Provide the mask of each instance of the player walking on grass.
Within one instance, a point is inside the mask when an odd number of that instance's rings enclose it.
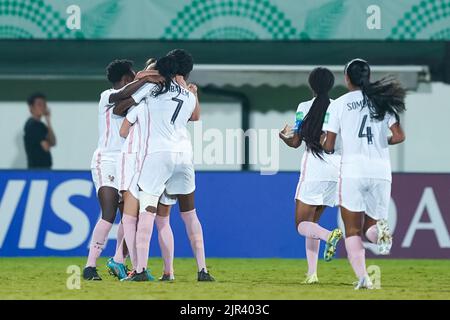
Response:
[[[349,261],[358,279],[355,289],[372,289],[373,286],[366,270],[365,259],[365,251],[361,237],[364,232],[369,241],[377,243],[381,254],[388,254],[392,245],[392,238],[387,223],[388,208],[390,200],[391,186],[391,171],[389,151],[388,146],[403,142],[405,137],[402,127],[400,126],[398,114],[405,111],[405,91],[397,81],[391,78],[385,78],[375,82],[370,82],[370,68],[368,63],[361,59],[354,59],[345,66],[345,79],[349,92],[332,102],[328,108],[329,120],[323,127],[327,134],[323,149],[329,154],[334,154],[336,147],[336,138],[339,133],[342,139],[342,154],[338,198],[341,214],[345,227],[345,244]],[[387,136],[390,129],[392,136]]]
[[[134,81],[135,73],[132,68],[133,63],[128,60],[115,60],[107,66],[107,78],[111,82],[113,87],[101,93],[99,104],[99,139],[98,146],[93,156],[91,164],[91,171],[101,209],[101,218],[97,223],[93,231],[92,240],[86,265],[83,271],[83,278],[87,280],[101,280],[96,268],[96,261],[100,255],[104,247],[108,235],[114,222],[119,204],[119,198],[116,171],[116,162],[122,146],[123,138],[120,137],[119,132],[123,117],[117,115],[113,113],[114,103],[123,99],[123,95],[129,94],[127,90],[135,91],[147,82],[152,80],[151,75],[143,79]],[[118,230],[116,252],[113,259],[109,260],[116,264],[114,268],[119,269],[125,272],[124,260],[123,231],[123,227],[121,223]],[[125,91],[118,91],[128,84],[130,84]],[[161,78],[155,77],[156,81]]]
[[[333,207],[336,203],[338,174],[340,158],[339,152],[329,155],[322,152],[322,143],[324,136],[322,126],[327,120],[327,108],[330,103],[330,99],[328,95],[334,84],[334,77],[331,71],[325,68],[318,67],[311,72],[308,80],[314,95],[313,99],[299,104],[297,109],[295,127],[291,128],[287,125],[280,133],[280,137],[289,147],[298,148],[303,140],[307,146],[302,159],[301,172],[295,196],[296,202],[296,224],[299,234],[305,237],[306,253],[308,264],[308,270],[304,283],[311,284],[318,282],[317,271],[317,263],[321,239],[326,242],[324,257],[325,261],[330,261],[335,255],[337,243],[342,238],[342,232],[339,228],[330,231],[320,226],[318,222],[322,213],[327,206]]]
[[[180,59],[170,55],[157,60],[156,69],[166,80],[164,84],[154,89],[146,98],[146,105],[138,111],[137,121],[144,123],[148,133],[145,147],[145,154],[141,171],[138,181],[140,214],[136,234],[137,261],[137,272],[128,276],[127,281],[146,281],[150,280],[147,270],[149,247],[159,199],[165,190],[168,195],[179,200],[180,209],[199,268],[198,281],[210,281],[214,280],[209,274],[206,269],[202,228],[195,211],[194,201],[195,175],[192,160],[192,147],[186,127],[188,121],[197,121],[199,114],[196,96],[188,90],[186,84],[181,85],[174,81],[176,74],[179,73],[187,77],[192,68],[192,58],[184,64],[179,63]],[[127,131],[128,122],[124,121],[122,130]],[[179,70],[185,70],[184,74]]]

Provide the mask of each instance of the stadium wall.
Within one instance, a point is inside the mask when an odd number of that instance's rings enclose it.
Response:
[[[405,143],[390,148],[393,172],[450,172],[450,148],[440,148],[438,156],[430,156],[436,153],[434,142],[447,135],[447,123],[450,116],[450,109],[446,101],[450,101],[450,85],[435,82],[430,85],[429,90],[424,92],[410,92],[407,98],[407,111],[402,118],[402,122],[408,138]],[[97,142],[97,103],[93,101],[50,101],[49,105],[52,111],[53,124],[57,137],[57,146],[52,149],[55,169],[85,170],[89,169],[91,157]],[[23,145],[23,126],[29,114],[25,102],[13,101],[3,101],[0,97],[0,134],[2,138],[0,145],[2,150],[8,150],[0,159],[0,169],[19,169],[27,167]],[[258,99],[254,103],[254,109],[250,115],[250,128],[279,130],[285,123],[292,123],[297,102],[311,98],[309,92],[304,90],[285,91],[280,88],[271,88],[274,98],[270,101]],[[234,101],[219,101],[214,97],[209,97],[208,102],[202,103],[202,122],[203,132],[213,129],[225,135],[226,129],[238,129],[241,125],[241,105]],[[302,152],[288,147],[275,138],[279,146],[279,170],[284,171],[298,170]],[[219,163],[202,162],[196,164],[197,170],[240,170],[240,164],[223,165]],[[198,146],[206,147],[211,141],[207,141],[208,136],[203,134],[203,143],[194,145],[194,149]],[[269,89],[262,86],[252,94],[256,96],[264,96],[262,91]],[[281,99],[276,98],[278,90],[290,97]],[[50,97],[59,90],[48,88]],[[251,170],[259,170],[260,166],[256,164],[251,166]],[[191,124],[191,134],[193,129]]]
[[[298,236],[294,223],[294,195],[299,173],[289,172],[263,176],[256,172],[197,172],[196,206],[203,225],[207,255],[211,257],[237,257],[260,258],[266,257],[305,258],[304,239]],[[0,256],[87,256],[91,232],[100,214],[90,171],[40,171],[0,170]],[[450,258],[450,204],[449,200],[450,174],[394,174],[393,188],[389,222],[394,233],[394,243],[391,258]],[[191,249],[177,208],[173,208],[171,222],[175,237],[175,253],[177,257],[191,257]],[[325,211],[320,223],[327,228],[334,228],[339,224],[337,210],[333,208]],[[150,251],[151,256],[160,256],[155,230]],[[116,241],[108,241],[104,254],[112,256]],[[367,250],[373,257],[374,247],[366,243]],[[117,224],[110,234],[110,239],[115,239]],[[343,256],[343,248],[339,248],[338,256]]]

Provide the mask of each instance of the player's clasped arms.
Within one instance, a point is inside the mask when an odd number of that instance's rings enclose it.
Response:
[[[100,255],[119,207],[122,215],[121,223],[118,230],[116,252],[114,256],[108,260],[107,267],[110,273],[122,281],[152,281],[154,278],[147,266],[151,236],[155,222],[158,230],[159,240],[164,262],[164,271],[159,281],[171,281],[175,279],[173,267],[174,249],[174,238],[169,222],[170,207],[178,201],[180,210],[198,267],[197,281],[215,281],[207,271],[204,248],[202,225],[197,216],[194,198],[195,186],[195,174],[192,159],[192,147],[186,126],[189,121],[197,121],[200,117],[200,106],[195,85],[186,83],[193,66],[193,58],[186,51],[177,49],[158,59],[149,59],[144,70],[136,75],[132,68],[132,62],[127,60],[114,60],[107,68],[107,76],[113,87],[103,92],[100,97],[99,108],[99,143],[92,159],[91,169],[103,215],[94,229],[87,263],[82,276],[87,280],[101,280],[96,267],[96,260]],[[128,255],[131,261],[132,269],[128,270],[124,262]]]
[[[186,124],[200,119],[200,106],[196,85],[187,82],[194,63],[191,54],[177,48],[161,58],[148,60],[145,69],[135,74],[130,60],[115,60],[107,66],[107,76],[113,87],[101,93],[99,105],[99,143],[92,159],[91,170],[103,215],[94,228],[88,259],[82,276],[87,280],[101,280],[96,267],[96,260],[100,255],[119,209],[122,218],[118,230],[115,256],[108,260],[107,267],[110,273],[122,281],[150,281],[155,279],[148,268],[150,242],[155,222],[158,230],[158,238],[164,264],[160,281],[174,281],[174,237],[169,221],[171,207],[178,203],[198,268],[197,281],[214,281],[206,266],[202,226],[197,216],[194,198],[195,180],[192,146]],[[295,195],[296,206],[295,217],[298,233],[306,238],[306,252],[308,268],[304,284],[318,284],[317,268],[320,241],[325,241],[324,261],[333,261],[339,241],[345,236],[345,246],[349,261],[356,275],[355,289],[372,289],[373,285],[366,268],[362,236],[378,246],[380,254],[389,254],[393,241],[387,223],[387,217],[391,188],[391,170],[389,156],[389,145],[401,143],[405,138],[398,115],[405,110],[405,91],[396,80],[387,78],[374,82],[370,82],[370,65],[362,59],[354,59],[345,66],[344,77],[349,92],[332,101],[328,95],[334,84],[334,75],[329,69],[318,67],[309,74],[309,82],[314,98],[298,105],[294,127],[287,125],[278,135],[289,147],[297,148],[304,142],[306,149],[301,164],[301,173]],[[324,208],[339,206],[345,229],[327,230],[318,224]],[[127,257],[132,261],[130,270],[124,265]]]

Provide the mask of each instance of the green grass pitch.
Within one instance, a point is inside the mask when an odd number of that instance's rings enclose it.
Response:
[[[319,260],[319,285],[302,285],[306,268],[306,260],[284,259],[208,259],[208,265],[212,274],[216,277],[216,283],[197,283],[196,278],[196,269],[194,259],[175,258],[176,281],[172,282],[123,283],[118,281],[107,273],[105,265],[106,258],[99,259],[99,272],[104,281],[92,282],[81,280],[80,289],[67,290],[66,283],[69,276],[66,272],[68,266],[73,265],[83,266],[86,258],[0,258],[0,299],[408,299],[450,299],[450,260],[389,260],[375,259],[367,261],[367,265],[378,265],[381,271],[381,289],[368,291],[354,291],[351,283],[356,280],[346,259],[337,259],[328,263]],[[148,262],[154,276],[160,276],[162,261],[157,258],[153,258]]]

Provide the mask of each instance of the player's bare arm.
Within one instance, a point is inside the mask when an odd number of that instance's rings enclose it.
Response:
[[[196,105],[194,110],[189,120],[190,121],[196,121],[200,120],[200,115],[201,111],[200,104],[198,96],[198,87],[194,84],[190,83],[192,84],[187,85],[188,90],[192,92],[195,95],[196,99]]]
[[[129,97],[138,90],[145,84],[148,82],[144,79],[146,78],[142,78],[132,82],[121,89],[121,90],[111,94],[109,97],[109,103],[115,103],[121,100],[125,99]]]
[[[183,76],[179,75],[176,75],[174,79],[177,84],[184,88],[188,90],[188,85]]]
[[[327,153],[331,154],[334,153],[335,144],[337,135],[336,133],[329,131],[327,131],[326,137],[324,142],[323,145],[323,150]]]
[[[126,138],[128,136],[129,132],[130,129],[133,124],[130,122],[125,118],[120,129],[119,133],[122,138]]]
[[[404,131],[399,122],[397,122],[391,126],[390,129],[392,133],[392,136],[388,138],[388,141],[389,145],[393,145],[401,143],[406,139]]]
[[[144,85],[147,83],[160,83],[165,80],[158,74],[155,74],[151,75],[147,75],[136,80],[130,83],[123,88],[119,91],[111,94],[109,97],[109,103],[115,103],[121,100],[128,98],[138,90]]]
[[[113,113],[116,115],[121,116],[125,116],[128,111],[132,106],[136,104],[136,103],[132,97],[128,97],[128,98],[118,101],[113,108]]]
[[[279,136],[282,141],[288,146],[293,148],[297,148],[301,145],[302,141],[301,136],[297,133],[293,133],[293,128],[287,124],[286,124],[284,128],[279,132]]]
[[[159,80],[157,82],[163,81],[163,76],[162,78],[157,70],[149,69],[147,70],[143,70],[138,72],[136,75],[135,79],[142,79],[148,77],[151,79]]]

